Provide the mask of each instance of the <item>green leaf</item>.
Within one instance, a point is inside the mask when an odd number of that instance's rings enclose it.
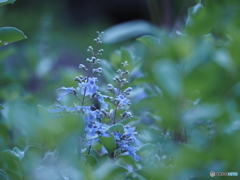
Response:
[[[154,47],[158,47],[159,45],[159,40],[156,38],[152,36],[148,35],[145,35],[139,38],[137,38],[137,41],[139,41],[146,45],[146,46],[150,48]]]
[[[101,144],[105,147],[109,154],[110,153],[112,152],[115,151],[116,147],[116,142],[114,137],[111,133],[110,136],[111,137],[102,137],[104,136],[99,137]]]
[[[22,177],[22,170],[19,157],[18,156],[15,152],[8,150],[6,150],[0,153],[0,168],[11,171],[12,173],[13,171],[14,177],[16,176],[20,177],[18,179]],[[9,174],[8,171],[7,174]]]
[[[100,165],[107,163],[109,160],[109,155],[107,154],[103,154],[99,159],[99,164],[102,164]]]
[[[139,148],[140,149],[136,152],[139,153],[142,155],[146,155],[153,154],[157,153],[157,149],[155,145],[148,143],[146,144],[145,144]]]
[[[112,65],[111,67],[110,65],[107,69],[110,69],[108,70],[112,72],[110,73],[116,73],[114,72],[113,71],[112,66],[115,67],[113,68],[118,68],[119,65],[122,61],[122,51],[118,50],[116,50],[112,52],[110,56],[110,61]]]
[[[114,124],[116,125],[112,125],[109,129],[110,132],[118,131],[122,133],[124,133],[124,128],[123,124]]]
[[[98,177],[99,180],[113,179],[114,176],[114,179],[117,179],[117,176],[123,173],[129,172],[128,171],[128,170],[121,166],[113,164],[107,163],[102,165],[101,166],[101,167],[96,170],[98,171],[95,171],[94,176],[94,177]]]
[[[157,62],[154,67],[155,77],[161,89],[164,90],[164,95],[165,93],[167,94],[173,99],[177,98],[175,97],[180,97],[181,94],[182,96],[183,89],[181,77],[179,72],[176,66],[177,66],[176,64],[169,60],[165,59]]]
[[[128,64],[128,68],[133,69],[133,67],[131,66],[134,59],[134,56],[132,50],[129,48],[121,48],[121,62],[123,62],[127,61],[129,65]]]
[[[21,176],[15,172],[14,172],[10,169],[4,171],[7,173],[8,177],[9,180],[23,180]]]
[[[96,158],[97,160],[101,157],[100,156],[97,151],[96,151],[92,149],[90,152],[90,154]]]
[[[11,3],[12,4],[17,0],[0,0],[0,8],[1,6]]]
[[[115,163],[118,165],[120,165],[124,167],[129,166],[129,165],[133,167],[135,169],[139,168],[138,167],[136,163],[136,162],[133,157],[128,155],[123,155],[125,156],[121,156],[121,157],[117,159]]]
[[[159,34],[159,30],[151,24],[146,21],[138,20],[134,20],[136,21],[131,21],[119,24],[112,27],[104,31],[104,35],[103,35],[102,39],[104,43],[108,43],[110,44],[132,39],[140,36],[144,34],[155,34],[155,35]]]
[[[151,180],[152,178],[151,174],[149,174],[151,173],[147,171],[142,169],[138,169],[134,171],[136,172],[134,173],[136,173],[145,178],[148,180]]]
[[[27,146],[24,150],[24,155],[22,160],[22,164],[26,166],[31,167],[35,166],[40,162],[42,155],[42,151],[38,146],[32,145]]]
[[[0,110],[4,110],[5,109],[4,106],[3,107],[0,103]]]
[[[139,148],[138,152],[139,151],[140,152],[146,151],[147,149],[147,151],[153,148],[156,148],[156,146],[152,144],[148,143],[143,145]]]
[[[15,147],[14,146],[12,153],[13,151],[16,155],[17,156],[18,156],[20,160],[23,158],[24,154],[24,152],[22,152],[19,148]]]
[[[214,18],[209,16],[208,12],[206,10],[202,5],[202,4],[199,3],[194,6],[188,9],[188,16],[185,27],[185,33],[190,34],[200,35],[204,35],[210,32],[212,28],[212,26],[214,22]],[[211,11],[210,14],[212,14]]]
[[[92,167],[94,168],[95,167],[98,165],[98,161],[94,156],[89,154],[85,154],[86,160],[87,158],[87,163]]]
[[[33,171],[38,167],[39,167],[39,165],[42,159],[42,150],[38,147],[34,145],[31,145],[27,146],[24,150],[24,155],[21,161],[22,166],[24,170],[25,174],[32,174]]]
[[[0,47],[6,45],[10,44],[11,43],[19,41],[27,38],[22,31],[16,28],[12,27],[2,27],[4,28],[0,28]]]
[[[194,17],[195,17],[200,14],[203,8],[202,4],[196,4],[196,5],[188,9],[188,17],[186,23],[186,28],[194,26],[196,22],[195,21]]]
[[[0,179],[3,180],[9,180],[7,173],[2,169],[0,169]]]

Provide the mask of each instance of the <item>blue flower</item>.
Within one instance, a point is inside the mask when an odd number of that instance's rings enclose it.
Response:
[[[85,108],[84,111],[83,117],[86,123],[91,122],[89,121],[94,121],[92,122],[96,121],[97,117],[97,116],[99,113],[99,111],[92,111],[89,106]]]
[[[94,122],[92,121],[88,123],[86,129],[84,130],[88,133],[86,134],[93,137],[97,135],[99,136],[110,137],[110,136],[107,131],[107,127],[105,127],[100,123],[96,121]]]
[[[101,122],[102,116],[100,111],[98,110],[92,111],[89,106],[87,109],[86,107],[83,117],[86,123],[86,128],[85,130],[89,136],[97,136],[95,135],[107,137],[111,136],[107,133],[108,127],[107,125],[104,126]]]
[[[97,98],[98,100],[101,104],[103,109],[108,109],[108,105],[109,104],[105,103],[103,96],[104,97],[103,95],[99,94],[98,94]]]
[[[136,140],[135,134],[137,134],[137,132],[134,132],[135,128],[136,127],[130,127],[129,125],[125,125],[127,126],[124,126],[124,133],[123,133],[116,131],[111,134],[115,136],[114,137],[115,139],[117,144],[117,148],[119,148],[121,152],[125,154],[126,153],[131,156],[133,156],[136,161],[139,161],[140,159],[140,158],[136,153],[136,148],[133,146],[138,145],[136,146],[140,145],[140,142],[137,138]]]
[[[130,100],[124,97],[126,96],[122,95],[119,95],[119,97],[118,95],[116,99],[115,99],[118,103],[119,106],[123,106],[128,105],[130,104]]]
[[[124,131],[127,133],[125,134],[132,138],[134,142],[137,146],[141,145],[141,142],[134,136],[138,133],[136,132],[134,132],[136,128],[137,127],[132,127],[128,125],[124,126]]]
[[[56,91],[60,90],[64,90],[64,92],[60,94],[60,95],[57,100],[57,101],[61,101],[65,95],[69,94],[76,93],[76,90],[72,87],[69,88],[63,87],[60,88]]]
[[[140,159],[139,155],[136,154],[136,151],[134,147],[130,146],[128,148],[128,152],[130,156],[133,156],[135,161],[139,161]]]
[[[79,87],[81,88],[81,94],[86,96],[90,95],[95,94],[98,88],[97,84],[96,86],[97,78],[93,77],[89,77],[91,78],[88,78],[87,82],[79,83]]]

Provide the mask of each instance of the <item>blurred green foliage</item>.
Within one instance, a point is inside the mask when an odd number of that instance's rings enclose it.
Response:
[[[47,179],[103,179],[139,179],[143,180],[202,179],[210,179],[210,171],[221,172],[239,172],[240,166],[239,145],[240,129],[239,113],[240,93],[240,71],[239,54],[240,40],[239,36],[240,24],[240,2],[232,0],[206,0],[189,9],[185,27],[176,33],[171,33],[165,30],[156,28],[145,22],[129,23],[125,26],[118,26],[105,31],[105,43],[113,43],[134,37],[134,32],[139,24],[144,28],[135,32],[139,34],[143,32],[150,35],[142,36],[130,45],[114,51],[116,45],[109,45],[105,53],[109,55],[103,62],[104,66],[105,80],[110,80],[120,61],[129,61],[130,67],[134,71],[131,75],[131,84],[135,91],[132,96],[133,102],[132,111],[135,116],[131,121],[132,125],[136,127],[139,132],[139,137],[143,144],[138,153],[141,157],[141,162],[136,162],[129,156],[119,159],[114,164],[108,163],[108,156],[102,156],[94,151],[79,158],[79,138],[84,132],[84,123],[81,117],[77,115],[72,115],[64,117],[49,117],[48,113],[44,107],[36,104],[53,104],[55,97],[55,90],[62,85],[74,86],[74,77],[78,74],[77,67],[79,62],[73,67],[65,68],[64,63],[56,70],[57,59],[65,55],[69,58],[69,54],[73,54],[82,61],[85,56],[85,50],[93,35],[83,28],[82,33],[71,30],[66,31],[67,37],[63,37],[52,27],[51,14],[45,14],[39,24],[34,38],[24,42],[20,42],[21,46],[7,46],[1,49],[0,56],[1,69],[0,76],[0,179],[6,180]],[[69,48],[61,45],[69,41]],[[14,59],[25,59],[19,62]]]

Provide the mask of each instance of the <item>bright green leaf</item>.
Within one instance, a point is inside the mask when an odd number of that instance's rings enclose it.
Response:
[[[131,69],[132,69],[131,65],[134,59],[134,56],[132,50],[128,48],[121,48],[121,62],[123,62],[127,61],[129,65],[127,67]]]
[[[6,150],[0,153],[0,167],[6,170],[10,170],[19,177],[22,177],[22,170],[19,157],[14,152],[9,150]],[[9,174],[8,171],[7,174]]]
[[[111,134],[110,133],[110,137],[102,137],[104,136],[99,137],[100,140],[102,145],[107,149],[108,153],[110,153],[114,151],[115,151],[116,147],[116,141],[113,135]]]
[[[87,158],[87,163],[92,167],[96,167],[98,165],[98,161],[94,156],[89,154],[85,154],[86,160]]]
[[[100,156],[97,151],[96,151],[92,149],[90,153],[90,154],[96,158],[97,159],[101,158],[100,157]]]
[[[27,38],[22,31],[16,28],[12,27],[3,27],[1,28],[0,29],[0,47],[6,45],[10,44],[11,43],[19,41]]]
[[[139,41],[146,45],[147,47],[151,48],[155,48],[159,46],[160,44],[159,45],[159,40],[156,38],[152,36],[148,35],[145,35],[137,39]]]
[[[210,18],[206,11],[206,9],[202,6],[203,5],[199,3],[194,6],[190,8],[189,8],[188,12],[188,16],[185,27],[185,32],[188,34],[204,35],[208,33],[209,33],[212,28],[212,25],[213,21],[211,16]]]
[[[11,3],[12,4],[17,0],[0,0],[0,8],[1,6]]]
[[[139,174],[140,175],[148,180],[151,180],[152,178],[151,174],[149,174],[151,173],[147,171],[142,169],[138,169],[134,171],[136,172],[135,173]]]
[[[110,132],[118,131],[122,133],[124,133],[124,128],[123,124],[116,124],[114,125],[113,125],[109,128]]]

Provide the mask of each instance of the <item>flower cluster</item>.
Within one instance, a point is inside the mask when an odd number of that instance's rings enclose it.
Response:
[[[116,131],[112,133],[114,136],[116,140],[117,146],[118,149],[121,154],[123,153],[127,153],[128,155],[133,156],[136,161],[139,161],[140,159],[140,158],[136,153],[136,148],[133,146],[131,145],[136,144],[134,145],[138,146],[140,145],[140,141],[135,137],[136,132],[134,132],[135,128],[136,127],[130,127],[129,125],[125,125],[127,126],[124,126],[124,133],[117,131]]]
[[[90,146],[95,142],[100,142],[99,139],[101,137],[110,137],[110,135],[114,137],[116,146],[115,152],[116,158],[122,155],[128,155],[133,156],[136,161],[139,161],[139,157],[136,153],[136,149],[140,144],[139,140],[134,136],[138,133],[135,132],[135,127],[131,127],[130,125],[122,125],[124,130],[120,132],[116,131],[111,132],[110,128],[117,123],[120,123],[122,119],[132,118],[132,113],[128,110],[131,103],[127,96],[131,93],[132,89],[131,87],[123,88],[127,83],[128,85],[127,76],[130,72],[125,68],[128,66],[128,62],[122,62],[122,68],[117,70],[117,75],[113,79],[117,85],[107,84],[107,94],[103,95],[99,90],[100,89],[97,85],[98,81],[98,77],[102,74],[103,70],[101,67],[97,67],[102,61],[96,57],[102,55],[103,49],[99,49],[96,53],[91,45],[87,50],[87,51],[91,52],[92,56],[91,58],[87,58],[86,60],[89,65],[88,67],[82,64],[79,65],[79,69],[85,74],[74,78],[77,83],[78,81],[78,85],[76,88],[72,87],[60,87],[57,91],[63,91],[59,96],[56,103],[54,108],[48,109],[52,113],[57,113],[57,114],[66,112],[71,113],[80,113],[85,121],[86,125],[84,138],[86,143],[87,141]],[[65,96],[70,94],[76,97],[78,101],[74,103],[73,107],[64,106],[59,103]],[[101,105],[101,109],[94,108],[93,109],[94,105],[92,105],[93,99],[97,99]],[[102,33],[97,32],[99,36],[94,40],[97,46],[102,43],[101,38]],[[108,124],[103,123],[103,118],[108,119]],[[110,109],[107,101],[112,104]],[[120,117],[116,116],[120,114]],[[103,149],[105,148],[103,144]],[[116,112],[121,111],[118,113]]]

